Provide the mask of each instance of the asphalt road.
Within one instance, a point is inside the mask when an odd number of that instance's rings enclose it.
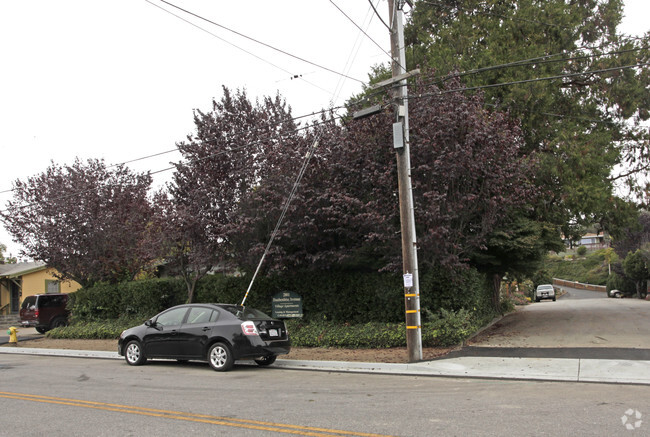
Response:
[[[140,367],[130,367],[122,361],[13,355],[0,355],[0,406],[4,410],[0,434],[10,436],[101,436],[216,436],[275,436],[284,434],[322,436],[396,435],[401,436],[472,436],[535,435],[616,436],[643,435],[650,427],[650,389],[644,386],[624,386],[605,384],[483,380],[301,371],[239,366],[227,373],[216,373],[203,363],[154,362]],[[637,434],[628,432],[621,420],[631,408],[635,424],[637,409],[641,415]]]

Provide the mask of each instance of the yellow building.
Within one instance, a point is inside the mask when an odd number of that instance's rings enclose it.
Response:
[[[81,285],[73,281],[60,281],[53,274],[55,270],[47,267],[44,262],[24,262],[13,264],[0,264],[0,315],[5,315],[18,314],[20,305],[24,298],[31,295],[49,293],[71,293],[81,288]]]

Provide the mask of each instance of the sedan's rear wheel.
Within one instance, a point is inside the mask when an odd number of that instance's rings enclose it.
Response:
[[[135,366],[143,364],[147,361],[143,351],[140,343],[136,340],[131,340],[127,345],[125,351],[125,359],[128,364]]]
[[[272,364],[276,361],[277,357],[277,355],[270,355],[272,356],[267,356],[259,358],[254,360],[259,366],[268,366]]]
[[[223,343],[216,343],[211,346],[208,352],[208,361],[213,370],[218,371],[227,371],[231,369],[234,363],[234,359],[230,347]]]

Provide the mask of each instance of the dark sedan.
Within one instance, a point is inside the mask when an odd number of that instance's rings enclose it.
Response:
[[[235,360],[244,359],[254,359],[259,366],[267,366],[275,362],[278,355],[288,354],[290,350],[290,341],[284,322],[272,318],[260,311],[251,308],[228,304],[187,304],[173,307],[162,312],[139,326],[125,330],[118,339],[118,353],[125,357],[126,362],[131,365],[139,365],[144,363],[150,358],[176,359],[181,361],[192,360],[207,361],[214,370],[227,372],[233,365]]]

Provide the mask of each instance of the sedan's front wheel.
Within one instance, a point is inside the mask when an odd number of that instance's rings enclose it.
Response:
[[[230,349],[226,344],[222,343],[216,343],[211,346],[208,352],[208,361],[213,370],[218,371],[227,371],[231,369],[234,363],[233,355]]]
[[[131,340],[127,345],[125,349],[125,359],[128,364],[135,366],[143,364],[147,361],[143,351],[140,343],[135,340]]]

